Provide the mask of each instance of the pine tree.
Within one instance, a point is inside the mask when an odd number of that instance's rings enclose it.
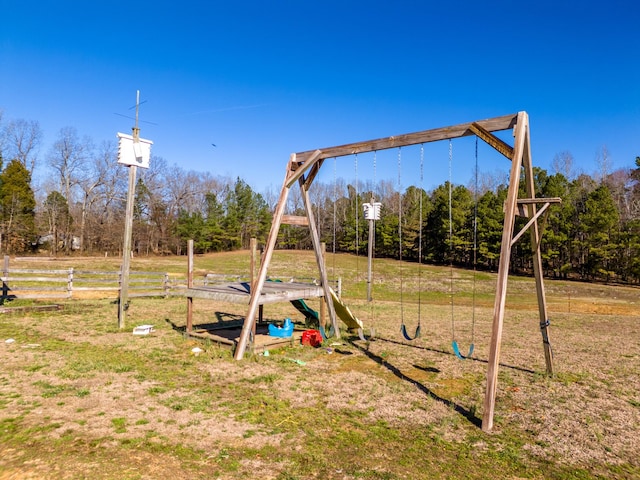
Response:
[[[30,186],[31,176],[26,167],[17,160],[12,160],[0,175],[0,239],[1,249],[8,253],[25,251],[36,244],[35,221],[35,209],[36,203],[34,193]]]

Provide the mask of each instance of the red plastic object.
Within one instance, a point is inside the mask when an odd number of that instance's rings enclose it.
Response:
[[[321,333],[317,330],[307,330],[302,333],[301,341],[302,345],[310,346],[313,347],[317,347],[321,346],[323,339]]]

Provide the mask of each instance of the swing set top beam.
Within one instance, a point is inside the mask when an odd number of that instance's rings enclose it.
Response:
[[[311,163],[326,159],[382,150],[457,138],[465,136],[475,135],[474,124],[479,125],[488,132],[502,131],[513,128],[517,124],[518,113],[498,117],[417,132],[358,142],[342,145],[296,153],[290,169],[294,171],[314,155],[315,159]]]

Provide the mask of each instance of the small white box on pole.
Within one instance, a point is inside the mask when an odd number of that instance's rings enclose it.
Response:
[[[364,216],[366,220],[380,220],[381,203],[377,202],[373,202],[371,203],[363,203]]]
[[[149,168],[150,164],[150,152],[153,141],[141,138],[136,142],[133,136],[121,133],[117,133],[117,137],[119,138],[118,159],[118,163],[130,166],[137,166],[143,168]]]

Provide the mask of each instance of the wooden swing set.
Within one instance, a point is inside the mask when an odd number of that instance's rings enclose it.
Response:
[[[494,306],[482,424],[483,431],[492,431],[497,381],[510,258],[513,246],[529,229],[539,314],[539,325],[542,336],[547,374],[553,375],[553,357],[549,339],[549,324],[542,271],[541,248],[542,230],[537,222],[551,204],[560,203],[560,198],[535,198],[528,113],[522,111],[514,114],[451,126],[291,154],[286,169],[284,181],[275,210],[258,275],[251,292],[248,309],[234,356],[238,361],[244,357],[256,319],[280,227],[284,224],[300,225],[309,227],[319,273],[320,283],[331,323],[336,335],[340,336],[335,309],[327,276],[320,239],[309,194],[309,189],[326,159],[457,138],[466,136],[475,135],[511,161],[510,178],[504,209],[505,213]],[[285,208],[290,190],[297,182],[305,208],[306,216],[285,215]],[[513,128],[514,145],[510,146],[492,133]],[[522,229],[514,235],[516,216],[524,216],[529,219]],[[525,188],[524,197],[520,198],[519,183],[523,173]]]

